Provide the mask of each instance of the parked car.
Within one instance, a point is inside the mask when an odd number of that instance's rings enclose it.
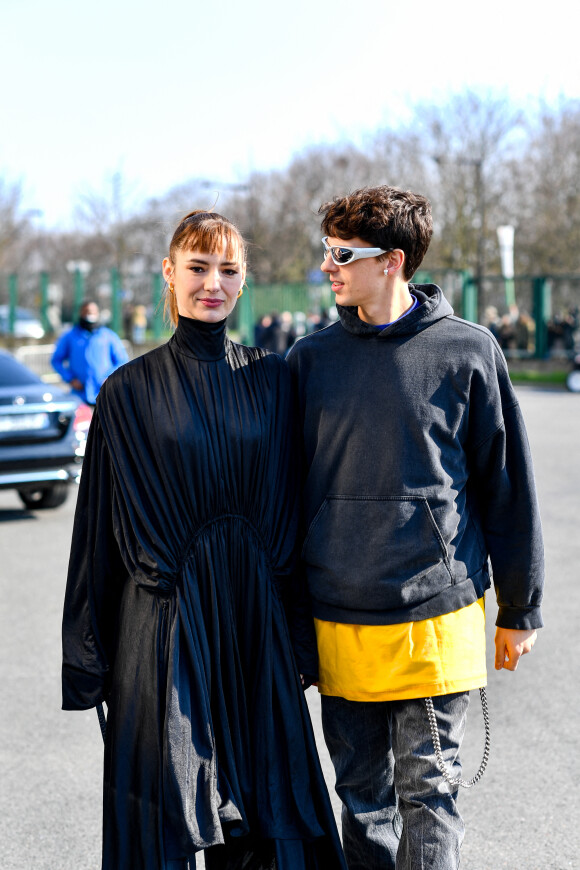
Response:
[[[0,351],[0,489],[16,489],[25,507],[32,509],[57,507],[65,502],[70,490],[71,483],[79,478],[92,411],[75,396],[41,380],[37,375],[5,351]]]
[[[28,309],[17,307],[15,311],[14,330],[13,334],[15,338],[43,339],[45,331],[40,320],[35,312]],[[9,305],[0,305],[0,334],[5,335],[10,334],[9,325]]]

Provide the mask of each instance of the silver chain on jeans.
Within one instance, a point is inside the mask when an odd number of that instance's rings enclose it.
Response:
[[[453,777],[446,766],[441,747],[433,701],[431,697],[425,698],[427,711],[435,753],[437,767],[448,784],[452,786],[460,786],[466,788],[471,788],[482,778],[488,762],[490,749],[490,734],[489,713],[485,688],[479,689],[481,701],[485,728],[485,743],[482,761],[478,771],[472,779],[466,781],[460,777]]]

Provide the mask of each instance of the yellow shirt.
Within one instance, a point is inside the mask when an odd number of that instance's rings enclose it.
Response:
[[[486,686],[485,633],[485,619],[484,598],[455,612],[430,619],[396,625],[354,625],[315,620],[319,655],[319,690],[321,694],[337,696],[354,701],[380,701],[419,698],[466,691]]]

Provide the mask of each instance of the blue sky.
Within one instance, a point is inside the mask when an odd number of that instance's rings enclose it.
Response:
[[[560,96],[580,98],[579,10],[563,0],[548,3],[489,0],[481,6],[455,0],[395,2],[330,0],[296,0],[284,5],[266,1],[172,0],[157,4],[120,0],[101,0],[93,4],[59,0],[0,0],[1,19],[0,64],[0,178],[23,183],[26,208],[41,210],[40,225],[68,226],[75,197],[86,188],[101,189],[110,174],[120,169],[128,181],[137,183],[143,196],[157,195],[192,177],[230,182],[242,179],[249,171],[285,166],[295,152],[313,143],[364,139],[365,132],[407,120],[413,102],[428,100],[444,102],[447,95],[471,87],[508,95],[518,103],[555,102]]]

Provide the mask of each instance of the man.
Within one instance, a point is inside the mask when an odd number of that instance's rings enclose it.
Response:
[[[321,207],[324,251],[322,270],[330,276],[340,321],[298,341],[288,356],[300,404],[306,470],[304,500],[306,529],[303,557],[311,592],[319,649],[323,728],[337,776],[336,789],[343,802],[343,842],[349,870],[457,868],[464,828],[456,807],[457,785],[449,785],[438,770],[425,698],[432,698],[443,755],[452,779],[461,775],[458,754],[465,727],[469,690],[485,686],[484,591],[490,586],[489,562],[498,600],[495,668],[515,670],[521,656],[531,650],[542,622],[539,609],[543,582],[543,547],[528,444],[520,412],[498,344],[485,328],[457,319],[438,286],[409,284],[427,250],[432,234],[431,206],[424,197],[385,186],[360,190]]]
[[[115,332],[99,324],[100,313],[98,305],[94,301],[87,300],[80,305],[78,324],[61,336],[57,344],[51,360],[53,368],[82,400],[89,405],[94,405],[100,388],[107,377],[117,368],[128,360],[128,355],[123,344]]]

